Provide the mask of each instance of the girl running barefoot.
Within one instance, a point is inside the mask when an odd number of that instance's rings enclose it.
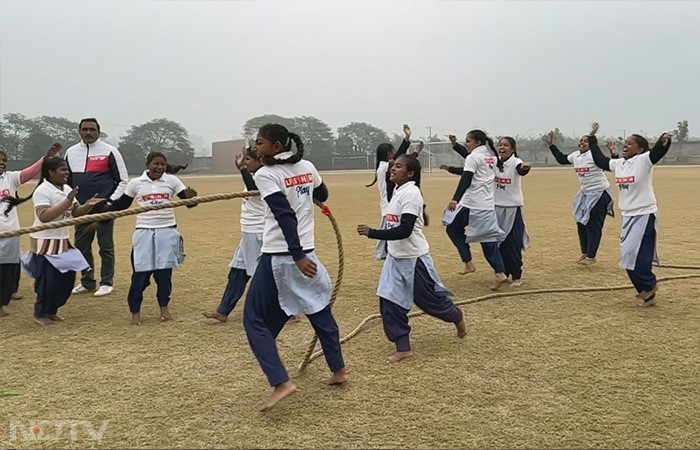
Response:
[[[315,254],[314,225],[314,200],[325,202],[328,197],[328,191],[317,170],[311,162],[302,159],[304,147],[300,137],[279,124],[269,124],[260,128],[255,144],[257,152],[262,156],[264,166],[257,171],[254,178],[261,197],[269,208],[266,213],[261,257],[249,288],[244,309],[244,325],[250,346],[269,382],[274,389],[271,395],[264,403],[262,410],[268,410],[296,391],[296,386],[291,382],[278,353],[276,339],[285,324],[293,315],[306,314],[319,339],[332,375],[326,384],[338,385],[348,381],[340,344],[338,327],[330,309],[331,285],[327,271]],[[292,153],[292,143],[296,144],[297,152]]]
[[[409,339],[410,329],[408,315],[413,303],[430,315],[446,322],[455,324],[459,338],[466,336],[466,325],[463,312],[454,305],[450,298],[453,294],[443,286],[434,268],[427,241],[422,230],[427,223],[427,218],[424,213],[424,203],[420,189],[421,167],[417,158],[412,155],[404,155],[397,159],[391,170],[391,179],[396,185],[395,193],[387,208],[386,221],[389,228],[381,230],[370,229],[367,225],[357,225],[358,234],[374,239],[382,239],[388,241],[388,254],[381,273],[377,294],[380,299],[380,311],[386,336],[396,347],[396,352],[386,359],[391,363],[413,356]]]
[[[644,137],[634,134],[627,138],[623,147],[622,158],[614,159],[605,157],[599,149],[595,136],[589,141],[593,159],[598,168],[615,173],[615,181],[619,189],[619,204],[622,215],[622,228],[620,248],[620,266],[625,269],[638,294],[636,298],[640,300],[640,306],[647,307],[656,303],[657,284],[655,275],[652,270],[652,263],[659,263],[656,251],[657,225],[657,205],[653,187],[653,166],[666,155],[671,145],[671,133],[663,133],[653,148],[649,151],[649,143]]]
[[[132,240],[131,260],[133,269],[128,297],[129,308],[132,315],[131,324],[142,325],[140,313],[144,290],[150,285],[150,278],[153,277],[157,286],[157,298],[160,309],[160,320],[166,321],[171,319],[168,307],[172,290],[172,269],[180,266],[184,260],[184,253],[182,237],[177,230],[174,208],[167,208],[137,214],[136,225]],[[166,173],[167,161],[165,156],[158,152],[151,152],[147,157],[147,169],[141,176],[130,181],[123,195],[108,205],[109,210],[126,210],[136,198],[139,206],[156,205],[172,201],[176,196],[182,199],[195,197],[198,193],[193,189],[185,186],[178,177]]]
[[[15,207],[28,199],[19,198],[17,194],[17,187],[29,181],[41,173],[42,165],[45,159],[56,156],[62,147],[56,142],[48,151],[46,157],[41,158],[30,166],[20,171],[6,171],[8,160],[6,152],[0,151],[0,231],[10,231],[20,228],[19,218]],[[11,299],[18,299],[22,298],[17,294],[20,271],[20,236],[0,239],[0,318],[9,315],[3,308],[9,305]]]
[[[613,200],[609,182],[603,171],[596,166],[589,150],[591,135],[594,139],[599,127],[598,123],[593,123],[590,135],[581,137],[578,151],[565,156],[553,143],[553,131],[544,138],[557,162],[562,165],[573,165],[575,171],[580,184],[580,189],[574,198],[574,217],[577,225],[581,254],[577,263],[583,265],[590,265],[596,263],[596,256],[601,240],[604,222],[607,215],[614,217]]]
[[[58,315],[58,309],[64,306],[71,294],[77,271],[88,269],[89,265],[80,251],[73,247],[69,239],[69,227],[62,228],[45,230],[30,234],[30,250],[22,259],[22,264],[25,270],[35,281],[34,286],[36,297],[34,312],[34,320],[41,325],[50,325],[64,320]],[[78,190],[67,185],[69,172],[65,159],[55,156],[44,159],[41,178],[32,195],[35,215],[34,226],[50,222],[55,222],[88,214],[92,208],[104,203],[104,199],[93,197],[81,206],[75,198]]]

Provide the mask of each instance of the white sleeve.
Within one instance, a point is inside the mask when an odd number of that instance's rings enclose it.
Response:
[[[618,166],[621,162],[623,160],[619,159],[610,159],[609,164],[609,165],[611,172],[615,172]]]
[[[652,168],[654,164],[652,163],[649,150],[642,155],[644,163],[644,166],[648,168]]]
[[[571,152],[573,153],[568,154],[567,157],[566,157],[569,162],[573,164],[573,161],[575,156],[575,152]]]
[[[405,214],[409,214],[421,217],[423,210],[423,200],[421,195],[416,187],[416,192],[411,195],[407,197],[402,199],[401,210],[401,215]]]
[[[120,180],[117,187],[113,193],[110,197],[110,200],[115,200],[121,197],[124,193],[127,185],[129,181],[128,172],[122,156],[120,152],[115,148],[112,151],[118,169]]]
[[[36,189],[33,194],[32,198],[35,208],[39,206],[51,206],[51,199],[47,192],[43,189]]]
[[[474,173],[476,173],[478,163],[476,159],[477,159],[477,157],[471,154],[465,158],[464,171],[468,171]]]
[[[274,174],[269,170],[264,167],[255,172],[254,178],[255,182],[262,199],[277,192],[282,192],[279,184]]]
[[[126,186],[123,192],[123,195],[125,195],[129,197],[134,198],[138,195],[137,188],[137,183],[138,183],[137,179],[130,181]],[[118,196],[115,200],[119,198]]]
[[[321,185],[323,181],[321,176],[314,164],[311,165],[312,169],[312,174],[314,181],[314,188],[316,188]]]
[[[21,181],[21,171],[9,171],[11,172],[6,172],[8,179],[9,180],[12,187],[12,191],[16,191],[9,194],[14,195],[18,188],[22,184]]]

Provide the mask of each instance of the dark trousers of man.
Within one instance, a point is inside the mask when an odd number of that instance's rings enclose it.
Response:
[[[0,264],[0,306],[5,306],[9,305],[13,293],[15,293],[15,283],[20,270],[20,264]]]
[[[655,215],[651,214],[644,232],[635,264],[634,270],[627,270],[627,274],[638,293],[645,291],[649,292],[656,287],[656,277],[652,270],[653,259],[655,255],[656,235],[655,223],[656,219]]]
[[[271,386],[276,386],[289,380],[288,375],[280,358],[276,345],[276,338],[286,323],[291,317],[282,310],[279,304],[279,294],[272,270],[272,254],[262,254],[251,283],[245,303],[244,312],[244,326],[251,349],[259,363]],[[339,331],[337,324],[331,312],[330,305],[315,314],[306,315],[320,341],[329,370],[334,373],[345,367],[340,344]]]
[[[499,249],[505,268],[505,274],[512,277],[513,280],[519,280],[522,276],[522,251],[525,227],[522,217],[522,211],[518,207],[512,228],[504,242],[500,244]]]
[[[469,224],[469,208],[463,208],[458,212],[453,221],[446,227],[446,231],[449,237],[457,249],[463,262],[467,263],[471,261],[472,257],[469,244],[466,241],[466,236],[464,232],[465,227]],[[504,273],[505,269],[502,257],[499,251],[499,245],[495,242],[482,242],[481,245],[484,257],[494,270],[495,273]]]
[[[463,312],[455,306],[451,299],[447,295],[435,292],[435,284],[423,262],[418,258],[415,270],[413,296],[414,304],[429,315],[449,323],[458,324],[463,318]],[[380,312],[385,333],[390,342],[395,342],[397,352],[411,351],[410,339],[409,335],[411,330],[408,316],[409,310],[402,307],[380,296]]]
[[[231,268],[228,275],[228,281],[220,303],[217,309],[217,313],[228,316],[231,313],[244,293],[246,285],[250,279],[245,269]]]
[[[59,308],[65,305],[71,294],[76,277],[76,272],[72,271],[62,273],[58,270],[43,256],[35,255],[33,259],[33,265],[32,272],[36,274],[34,285],[34,289],[36,294],[36,300],[34,310],[34,316],[37,318],[43,318],[57,314]]]
[[[99,225],[96,230],[86,231],[87,225],[77,225],[75,233],[75,247],[79,249],[87,261],[91,268],[81,272],[81,285],[90,291],[96,289],[96,281],[94,277],[94,261],[92,249],[92,245],[96,234],[97,236],[101,265],[100,274],[101,276],[100,285],[112,286],[113,282],[115,261],[114,240],[113,242],[114,221],[110,220],[109,222]]]
[[[609,204],[612,200],[607,192],[603,192],[600,198],[590,212],[588,224],[584,225],[577,222],[577,227],[581,252],[591,259],[595,258],[601,241],[604,222],[606,218]]]

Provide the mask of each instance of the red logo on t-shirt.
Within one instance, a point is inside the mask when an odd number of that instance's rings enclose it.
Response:
[[[490,157],[484,157],[484,160],[485,164],[490,165],[495,163],[495,159],[494,158],[489,156]]]
[[[630,184],[635,182],[635,178],[634,176],[631,176],[627,177],[616,177],[615,180],[616,184]]]
[[[576,173],[586,173],[590,171],[590,168],[586,167],[579,167],[574,169]]]
[[[400,218],[398,215],[392,214],[386,214],[386,221],[389,222],[393,222],[398,223],[400,222]]]
[[[509,178],[503,178],[495,177],[495,179],[494,181],[498,184],[504,184],[508,185],[512,183],[512,180]]]
[[[142,196],[143,201],[164,200],[169,200],[170,198],[170,194],[168,193],[154,193],[152,194],[147,194]]]
[[[110,171],[109,166],[109,155],[101,155],[99,156],[88,156],[86,164],[85,172],[102,172],[102,173]]]
[[[298,185],[304,184],[313,183],[313,175],[310,173],[289,177],[284,179],[285,187],[289,188]]]

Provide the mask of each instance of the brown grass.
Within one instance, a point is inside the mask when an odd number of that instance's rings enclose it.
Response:
[[[200,313],[216,307],[226,282],[227,265],[239,239],[239,201],[235,200],[176,211],[188,254],[184,267],[175,272],[171,308],[175,321],[160,324],[154,286],[147,290],[143,308],[144,326],[130,327],[126,297],[130,278],[129,251],[134,218],[121,219],[116,229],[118,269],[114,294],[99,299],[88,295],[73,296],[61,311],[67,322],[44,328],[32,322],[32,282],[23,277],[20,291],[26,297],[9,305],[10,316],[0,320],[3,347],[0,389],[22,389],[22,396],[0,398],[0,443],[0,447],[78,448],[82,447],[385,448],[543,447],[697,447],[700,443],[698,336],[700,332],[700,303],[693,280],[665,283],[660,290],[658,306],[644,310],[635,307],[633,291],[545,295],[494,300],[467,307],[469,334],[465,341],[456,340],[453,326],[425,317],[412,320],[415,358],[390,367],[382,359],[393,350],[377,322],[343,347],[352,382],[342,389],[327,388],[320,381],[329,374],[322,358],[312,363],[303,376],[294,373],[312,333],[307,322],[286,327],[277,343],[300,391],[267,415],[258,413],[255,405],[270,390],[248,347],[241,320],[242,303],[225,325],[211,324]],[[577,184],[570,170],[536,170],[524,181],[531,246],[525,257],[525,289],[627,284],[625,273],[617,265],[620,218],[608,219],[598,264],[587,268],[573,264],[579,255],[571,202]],[[357,223],[378,224],[377,190],[362,187],[371,177],[369,173],[325,175],[332,195],[329,203],[342,228],[347,258],[344,285],[334,311],[343,335],[379,307],[375,292],[381,264],[371,259],[374,242],[355,235]],[[656,191],[660,208],[659,254],[664,262],[697,264],[700,242],[695,233],[700,216],[694,195],[700,188],[697,168],[657,168]],[[487,294],[492,275],[477,246],[474,252],[479,271],[469,276],[459,276],[460,261],[438,220],[457,182],[456,177],[434,172],[423,187],[433,224],[426,230],[439,275],[462,299]],[[98,428],[103,420],[111,420],[101,442],[92,441],[82,428],[73,442],[67,429],[60,441],[9,441],[9,420],[85,419]],[[335,239],[326,218],[317,214],[317,251],[333,275],[337,267]],[[186,180],[203,194],[241,190],[238,177],[211,177]],[[21,207],[22,224],[31,224],[31,207]],[[678,270],[658,269],[659,276],[684,273]]]

